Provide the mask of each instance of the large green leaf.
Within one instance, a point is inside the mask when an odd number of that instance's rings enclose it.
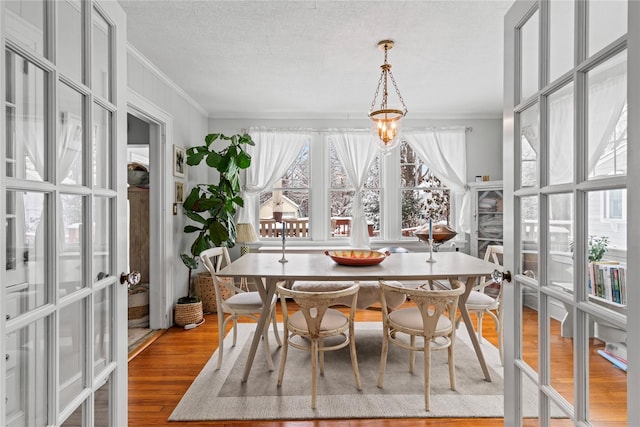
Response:
[[[212,241],[216,246],[220,246],[224,242],[228,241],[229,235],[227,229],[219,222],[213,222],[209,228],[209,235]]]
[[[241,169],[246,169],[250,166],[251,162],[251,156],[247,153],[244,151],[240,151],[237,156],[236,161],[237,166]]]
[[[205,136],[205,139],[206,147],[209,147],[214,141],[218,139],[218,137],[222,134],[209,134]]]

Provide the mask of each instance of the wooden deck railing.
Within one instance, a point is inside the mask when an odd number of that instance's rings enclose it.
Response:
[[[308,218],[285,218],[286,225],[286,238],[296,237],[300,237],[304,238],[309,236],[309,222]],[[282,227],[282,223],[277,222],[273,219],[261,219],[259,232],[260,238],[274,238],[281,237]],[[332,236],[350,236],[350,219],[340,218],[332,218]],[[373,229],[373,224],[368,224],[369,237],[377,236],[378,232]]]

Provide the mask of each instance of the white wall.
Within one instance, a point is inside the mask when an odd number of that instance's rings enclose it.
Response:
[[[187,148],[202,143],[207,132],[207,115],[203,109],[150,62],[130,46],[128,56],[128,88],[132,90],[172,118],[171,134],[166,137],[167,143],[164,152],[166,165],[172,165],[173,144]],[[171,216],[170,224],[171,230],[167,243],[167,259],[161,261],[165,268],[169,288],[173,287],[173,291],[166,294],[169,299],[174,299],[187,294],[188,271],[179,258],[180,253],[187,252],[193,239],[182,231],[187,219],[178,205],[177,216]],[[165,171],[166,183],[165,196],[170,200],[165,200],[166,208],[172,212],[174,185],[175,181],[185,181],[185,193],[197,182],[207,182],[207,168],[188,168],[185,178],[175,178],[170,166]],[[168,308],[176,301],[167,301]]]

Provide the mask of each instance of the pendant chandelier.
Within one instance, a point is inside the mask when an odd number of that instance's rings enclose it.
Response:
[[[394,42],[390,40],[383,40],[378,43],[378,48],[384,51],[384,62],[381,66],[381,74],[370,109],[369,116],[372,121],[372,130],[374,138],[383,152],[388,153],[399,144],[402,120],[408,111],[391,71],[391,65],[387,61],[387,52],[394,47]],[[391,108],[388,105],[388,81],[390,80],[403,109]],[[382,92],[382,97],[379,105],[379,109],[376,109],[376,101],[380,92]]]

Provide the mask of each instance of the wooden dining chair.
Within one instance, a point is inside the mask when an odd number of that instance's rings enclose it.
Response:
[[[478,341],[482,343],[483,318],[484,314],[488,314],[494,319],[498,338],[498,346],[501,363],[503,365],[503,318],[502,301],[503,289],[502,284],[494,282],[492,278],[481,277],[479,281],[478,285],[474,286],[466,302],[466,306],[468,311],[476,314],[477,320],[477,331]],[[486,250],[484,260],[489,262],[493,262],[497,265],[502,265],[503,245],[489,245]],[[461,319],[458,318],[458,325]]]
[[[450,282],[451,289],[435,281],[426,282],[422,287],[414,288],[405,288],[380,280],[382,292],[383,335],[383,341],[378,381],[378,387],[383,389],[383,381],[386,365],[389,343],[410,351],[409,372],[413,374],[415,361],[415,351],[422,351],[424,355],[424,394],[425,410],[430,411],[430,379],[431,351],[447,349],[448,353],[449,376],[451,389],[455,391],[455,368],[454,357],[455,329],[454,325],[459,296],[464,292],[465,288],[464,284],[456,279]],[[390,294],[405,294],[413,305],[389,312],[386,300]],[[416,337],[422,338],[416,344]],[[408,334],[409,342],[405,339]]]
[[[222,280],[216,273],[221,269],[223,260],[226,265],[230,264],[230,258],[226,247],[214,247],[201,252],[200,257],[213,279],[215,291],[217,310],[219,343],[216,370],[220,369],[222,363],[225,333],[228,322],[232,321],[233,338],[232,347],[235,347],[237,339],[237,321],[239,317],[246,316],[258,322],[258,316],[263,310],[263,302],[259,292],[249,292],[237,287],[231,282]],[[269,348],[268,333],[269,321],[266,321],[264,329],[263,338],[264,350],[266,354],[267,361],[270,371],[275,369]],[[275,336],[280,347],[282,343],[277,328],[275,313],[275,305],[277,301],[275,294],[273,299],[270,303],[269,315],[271,319]],[[229,298],[222,299],[224,287],[232,294]]]
[[[284,341],[277,386],[282,385],[288,349],[289,346],[311,352],[311,406],[314,410],[317,405],[317,390],[318,364],[320,368],[320,374],[324,375],[324,352],[336,350],[349,346],[353,371],[357,389],[362,389],[357,359],[354,332],[354,321],[359,287],[357,283],[345,289],[334,291],[328,291],[308,292],[289,289],[284,281],[277,283],[277,290],[281,298],[284,332]],[[330,308],[336,301],[345,296],[352,296],[350,312],[348,316],[338,310]],[[286,297],[293,299],[299,305],[299,310],[294,313],[290,314],[287,307]],[[330,346],[323,346],[324,338],[342,336],[343,340]],[[295,339],[301,336],[309,341]]]

